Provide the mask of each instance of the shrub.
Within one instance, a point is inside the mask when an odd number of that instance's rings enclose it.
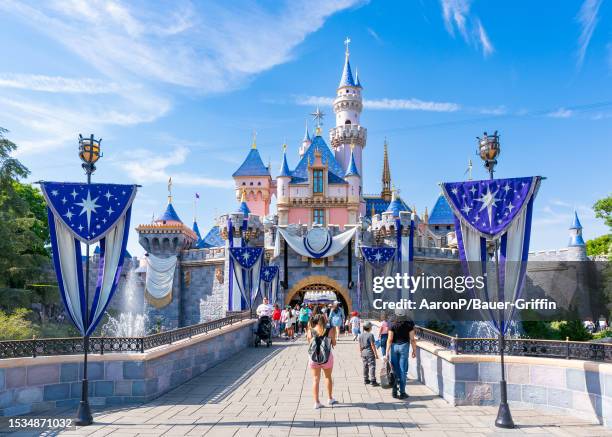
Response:
[[[32,323],[27,318],[31,311],[25,308],[18,308],[10,315],[0,310],[0,340],[14,340],[31,339],[35,333]]]

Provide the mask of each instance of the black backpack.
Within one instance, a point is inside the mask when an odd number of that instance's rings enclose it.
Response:
[[[328,361],[331,354],[331,342],[328,336],[328,330],[321,336],[317,335],[316,330],[311,330],[312,340],[309,346],[308,353],[311,360],[315,363],[320,364],[324,364]]]

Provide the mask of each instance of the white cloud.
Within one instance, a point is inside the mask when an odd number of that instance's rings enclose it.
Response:
[[[5,72],[0,73],[0,85],[3,89],[0,112],[11,124],[6,125],[20,145],[21,152],[62,147],[80,131],[94,129],[102,135],[113,126],[152,122],[170,111],[174,103],[169,95],[184,88],[199,94],[229,91],[243,86],[255,75],[291,59],[295,48],[311,33],[317,31],[332,14],[359,4],[363,0],[305,1],[272,2],[262,6],[248,1],[198,4],[186,0],[157,4],[155,8],[121,0],[52,0],[45,2],[1,0],[0,12],[5,20],[12,16],[25,27],[30,27],[37,38],[55,42],[73,55],[61,60],[62,67],[68,71],[90,66],[91,77],[79,78]],[[49,65],[38,65],[32,60],[37,71],[48,71]],[[95,104],[85,96],[96,94]]]
[[[367,31],[378,43],[382,43],[382,39],[381,38],[376,31],[369,27],[367,27]]]
[[[365,108],[376,110],[411,110],[420,111],[443,112],[453,112],[458,111],[461,107],[457,103],[424,101],[415,98],[407,99],[392,99],[385,98],[373,100],[364,99],[363,104]],[[300,105],[305,106],[332,106],[334,98],[317,96],[301,96],[296,98],[295,102]]]
[[[131,87],[122,86],[116,83],[90,78],[69,78],[65,77],[27,74],[0,73],[0,87],[43,92],[59,93],[98,94],[103,94],[116,93],[124,91],[128,91]]]
[[[445,26],[449,34],[454,37],[457,30],[460,34],[466,43],[481,48],[485,58],[494,52],[494,47],[486,31],[479,18],[470,14],[471,0],[441,0],[442,14]]]
[[[574,111],[561,107],[556,110],[547,114],[548,117],[557,118],[569,118],[573,116],[573,112]]]
[[[494,52],[494,48],[480,20],[476,20],[477,24],[478,36],[484,55],[487,56]]]
[[[174,167],[179,166],[185,163],[189,154],[189,149],[185,147],[179,146],[172,151],[164,154],[157,154],[145,149],[137,149],[130,151],[129,156],[125,156],[126,160],[114,162],[116,165],[126,172],[126,175],[135,181],[147,181],[147,183],[154,183],[167,182],[171,176],[174,184],[182,185],[197,186],[217,188],[231,188],[235,185],[231,179],[224,179],[210,178],[179,171],[169,171],[168,167]]]
[[[581,30],[578,40],[577,61],[578,67],[581,67],[584,61],[585,55],[594,31],[597,25],[599,9],[603,0],[584,0],[584,1],[577,15],[577,20],[580,24]]]

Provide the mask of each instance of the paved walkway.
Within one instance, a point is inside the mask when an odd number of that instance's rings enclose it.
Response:
[[[515,430],[501,430],[493,426],[497,408],[472,406],[453,407],[425,387],[413,381],[408,388],[409,398],[407,402],[393,399],[389,390],[363,385],[357,347],[349,338],[342,337],[335,353],[335,396],[339,404],[314,411],[311,390],[311,376],[306,364],[306,342],[302,339],[292,342],[279,341],[271,348],[250,348],[229,361],[215,367],[180,387],[145,405],[119,410],[95,413],[95,425],[74,431],[64,431],[60,435],[119,436],[272,436],[399,435],[422,436],[458,436],[467,437],[514,434],[569,436],[600,436],[612,434],[603,427],[570,416],[530,409],[512,408],[513,417],[518,426]]]

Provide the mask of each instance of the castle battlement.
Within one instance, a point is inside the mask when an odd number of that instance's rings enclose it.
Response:
[[[333,148],[337,147],[342,144],[354,144],[357,146],[365,147],[367,139],[367,129],[359,125],[348,124],[350,125],[341,125],[330,129],[330,141]]]
[[[216,247],[214,248],[192,249],[183,250],[182,255],[182,262],[186,262],[206,260],[217,260],[221,261],[225,259],[225,247]]]
[[[414,257],[439,258],[458,259],[459,254],[457,249],[449,248],[425,247],[414,247]]]

